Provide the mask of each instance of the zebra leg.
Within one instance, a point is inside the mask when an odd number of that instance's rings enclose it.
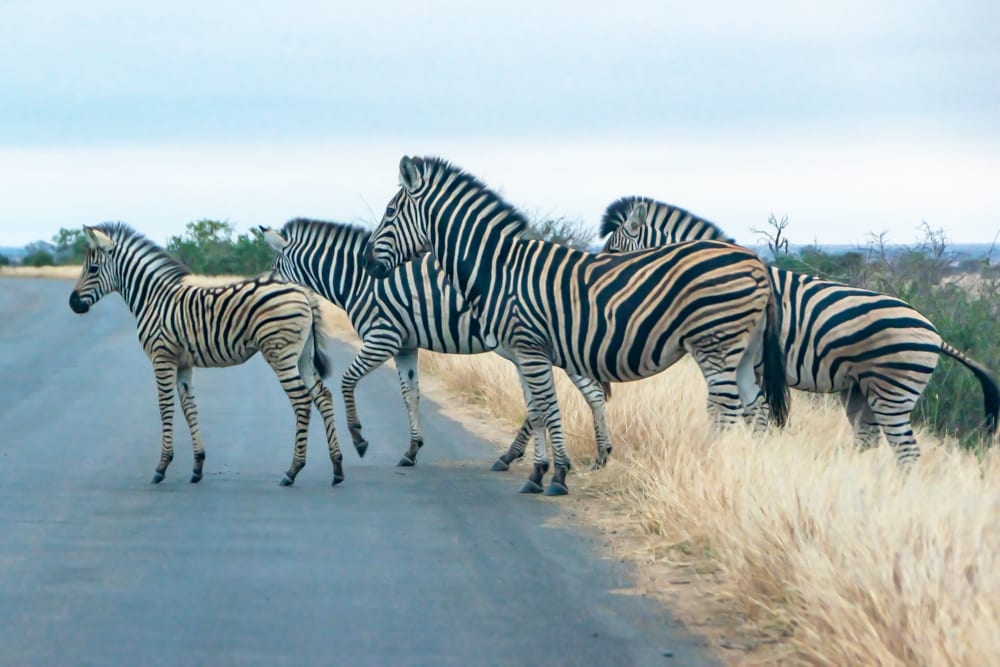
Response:
[[[299,355],[294,359],[289,359],[287,354],[281,354],[286,350],[270,350],[263,355],[274,371],[291,403],[296,419],[296,426],[292,464],[280,482],[283,487],[293,485],[297,475],[305,465],[306,460],[308,433],[313,398],[309,389],[306,385],[297,364]]]
[[[757,350],[752,346],[741,358],[736,370],[736,379],[738,391],[743,410],[744,422],[751,418],[753,422],[753,435],[762,436],[766,434],[769,424],[769,415],[762,388],[758,382],[758,377],[755,372],[754,358],[757,354]],[[763,327],[758,329],[763,334]]]
[[[507,452],[501,455],[491,467],[491,471],[507,471],[511,462],[523,457],[528,443],[533,434],[533,430],[530,418],[526,416]],[[525,397],[530,393],[524,382],[523,376],[516,355],[501,346],[494,350],[495,353],[511,362],[515,366]],[[526,406],[529,404],[526,397]]]
[[[713,333],[688,342],[685,346],[698,365],[708,386],[707,410],[714,430],[719,431],[731,427],[740,421],[743,405],[741,398],[740,377],[739,367],[747,356],[752,357],[746,367],[753,372],[752,355],[747,355],[747,350],[751,345],[740,345],[740,339],[729,335],[724,339],[719,337],[723,334]],[[749,400],[749,382],[744,378]],[[752,380],[755,388],[756,380]]]
[[[533,432],[530,419],[526,417],[516,435],[514,440],[509,447],[507,452],[499,456],[492,466],[490,471],[507,471],[511,462],[523,457],[525,452],[528,441],[531,439]]]
[[[166,470],[173,458],[173,436],[174,394],[177,377],[177,369],[174,363],[169,361],[158,360],[153,363],[158,395],[158,402],[162,427],[161,456],[151,481],[155,484],[160,482],[164,479]]]
[[[310,342],[299,359],[299,370],[301,375],[310,385],[310,397],[323,419],[333,473],[332,485],[336,485],[342,482],[345,478],[343,467],[343,456],[336,433],[335,414],[331,391],[322,381],[313,364],[313,346],[315,342]]]
[[[605,403],[606,399],[603,387],[600,382],[587,377],[572,374],[568,374],[569,378],[579,390],[591,408],[594,424],[596,447],[596,455],[592,469],[597,470],[604,467],[613,448],[607,423]]]
[[[531,404],[532,424],[538,433],[539,429],[547,431],[552,443],[554,466],[553,476],[548,487],[544,491],[545,495],[567,495],[566,477],[571,465],[565,446],[560,414],[554,384],[551,362],[545,357],[533,355],[526,359],[520,359],[521,368],[532,397]],[[544,451],[539,446],[540,441],[536,437],[535,468],[528,482],[540,485],[541,476],[536,480],[535,475],[539,473],[543,474],[548,467],[546,460],[539,460],[540,455],[544,456]]]
[[[192,379],[192,368],[178,368],[177,375],[177,387],[183,412],[191,434],[194,456],[194,464],[190,483],[198,483],[203,477],[203,465],[205,458],[205,452],[197,420],[197,414]]]
[[[920,448],[913,434],[910,418],[916,399],[909,396],[892,399],[894,387],[877,387],[873,384],[863,387],[866,394],[868,404],[877,424],[880,426],[890,445],[895,451],[898,463],[905,469],[913,465],[920,458]]]
[[[418,351],[416,349],[400,351],[395,358],[400,384],[401,391],[408,413],[410,428],[410,446],[396,465],[404,467],[414,466],[418,452],[423,445],[422,427],[420,423],[419,406],[420,393],[419,382]]]
[[[361,432],[362,426],[358,417],[355,399],[355,392],[358,382],[376,368],[380,366],[400,350],[400,341],[393,339],[384,339],[373,337],[364,339],[362,346],[343,375],[341,383],[341,389],[344,402],[347,422],[354,446],[359,456],[363,458],[367,450],[369,444],[363,437]]]
[[[509,464],[523,456],[528,442],[532,436],[534,429],[529,415],[527,415],[507,452],[499,456],[491,467],[491,471],[505,471],[509,470]],[[530,412],[530,390],[525,382],[521,368],[515,356],[502,348],[497,348],[496,353],[508,360],[515,366],[524,396],[525,396],[526,406]]]
[[[529,433],[533,433],[535,437],[533,469],[524,485],[520,488],[520,493],[542,493],[544,489],[541,484],[544,476],[549,468],[547,453],[548,444],[547,431],[544,425],[544,417],[533,397],[530,387],[526,381],[520,365],[516,364],[518,369],[519,377],[526,404]],[[495,463],[493,470],[498,470]]]
[[[849,388],[841,392],[840,396],[849,420],[853,428],[855,445],[863,451],[879,445],[880,437],[880,428],[868,404],[860,387],[853,383]]]

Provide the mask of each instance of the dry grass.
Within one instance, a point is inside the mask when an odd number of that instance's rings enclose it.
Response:
[[[766,651],[728,656],[742,663],[783,662],[832,665],[1000,665],[1000,456],[994,447],[982,460],[921,433],[924,456],[911,475],[900,475],[888,446],[864,455],[851,449],[851,432],[839,404],[826,398],[796,394],[789,428],[757,442],[744,430],[712,438],[705,413],[706,386],[689,358],[665,373],[642,382],[617,385],[608,410],[615,447],[612,464],[604,471],[571,475],[571,488],[576,494],[600,498],[622,532],[644,536],[629,547],[640,568],[662,561],[693,563],[736,608],[768,646]],[[427,368],[446,384],[512,424],[523,418],[523,402],[511,365],[494,355],[463,357],[423,354]],[[586,405],[560,371],[559,395],[575,470],[586,470],[593,457],[592,421]]]
[[[81,270],[80,266],[64,265],[66,266],[44,266],[40,267],[20,266],[4,266],[0,267],[0,277],[35,278],[70,279],[76,279],[79,275]]]

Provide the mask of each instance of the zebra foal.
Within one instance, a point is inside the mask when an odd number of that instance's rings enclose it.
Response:
[[[654,375],[691,353],[709,385],[709,408],[719,428],[738,422],[742,407],[758,402],[759,394],[752,363],[759,353],[764,357],[764,392],[775,420],[784,423],[787,394],[783,357],[777,343],[778,320],[766,266],[755,254],[737,246],[715,242],[697,242],[624,255],[596,255],[548,242],[521,238],[527,222],[523,215],[471,175],[438,158],[403,157],[398,168],[401,187],[388,203],[382,221],[368,242],[366,267],[376,278],[385,278],[399,266],[428,250],[480,323],[488,346],[503,346],[514,354],[523,373],[525,398],[536,437],[534,467],[521,492],[538,493],[549,466],[544,433],[551,437],[555,469],[546,495],[567,494],[566,476],[570,468],[552,378],[552,366],[604,382],[636,380]]]
[[[84,314],[105,295],[118,291],[137,320],[139,341],[153,365],[162,425],[161,456],[151,482],[160,483],[173,457],[174,392],[176,388],[191,434],[194,452],[193,484],[202,479],[205,452],[198,426],[192,379],[193,367],[222,367],[243,364],[259,351],[276,374],[294,409],[296,424],[293,461],[280,484],[291,485],[305,464],[311,406],[315,404],[324,421],[335,485],[344,480],[342,454],[336,438],[332,396],[321,380],[329,373],[329,363],[321,347],[325,341],[317,299],[303,287],[265,276],[217,287],[200,287],[187,283],[188,269],[157,245],[121,222],[84,227],[88,248],[80,276],[70,296],[69,305],[75,313]]]
[[[941,353],[960,362],[973,372],[983,388],[986,431],[995,435],[1000,414],[1000,386],[987,368],[944,341],[932,323],[901,299],[772,266],[769,270],[783,316],[779,341],[786,359],[788,386],[805,391],[823,393],[839,392],[855,434],[855,443],[864,450],[878,444],[880,429],[896,453],[898,462],[907,466],[919,459],[920,451],[911,426],[910,415],[928,383]],[[601,236],[608,236],[603,251],[611,253],[628,252],[680,242],[706,239],[735,242],[716,225],[675,206],[645,197],[623,197],[608,206],[602,219]]]

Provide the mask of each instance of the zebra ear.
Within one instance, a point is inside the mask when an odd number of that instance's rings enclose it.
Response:
[[[85,225],[83,228],[87,242],[92,248],[106,251],[110,251],[115,245],[114,240],[98,228]]]
[[[422,184],[423,180],[421,172],[414,159],[408,156],[403,156],[400,161],[399,169],[400,183],[402,187],[411,193],[418,189]]]
[[[646,202],[641,201],[634,204],[629,213],[626,223],[629,231],[633,233],[638,232],[641,225],[645,223],[646,218],[648,211],[648,206]]]
[[[267,226],[260,225],[259,228],[266,242],[276,251],[281,252],[287,244],[287,241],[281,233]]]

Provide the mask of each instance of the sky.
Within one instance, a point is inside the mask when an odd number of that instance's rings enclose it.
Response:
[[[159,3],[0,0],[0,246],[50,238],[59,228],[122,219],[161,243],[197,218],[226,219],[240,230],[301,216],[374,224],[397,187],[400,156],[438,154],[478,176],[531,216],[567,216],[595,228],[606,205],[622,195],[641,194],[674,204],[716,222],[743,243],[772,215],[789,217],[792,243],[857,243],[881,231],[893,242],[912,243],[923,220],[959,243],[990,242],[1000,231],[1000,4],[993,1],[714,2],[423,2],[416,3],[175,1]]]

